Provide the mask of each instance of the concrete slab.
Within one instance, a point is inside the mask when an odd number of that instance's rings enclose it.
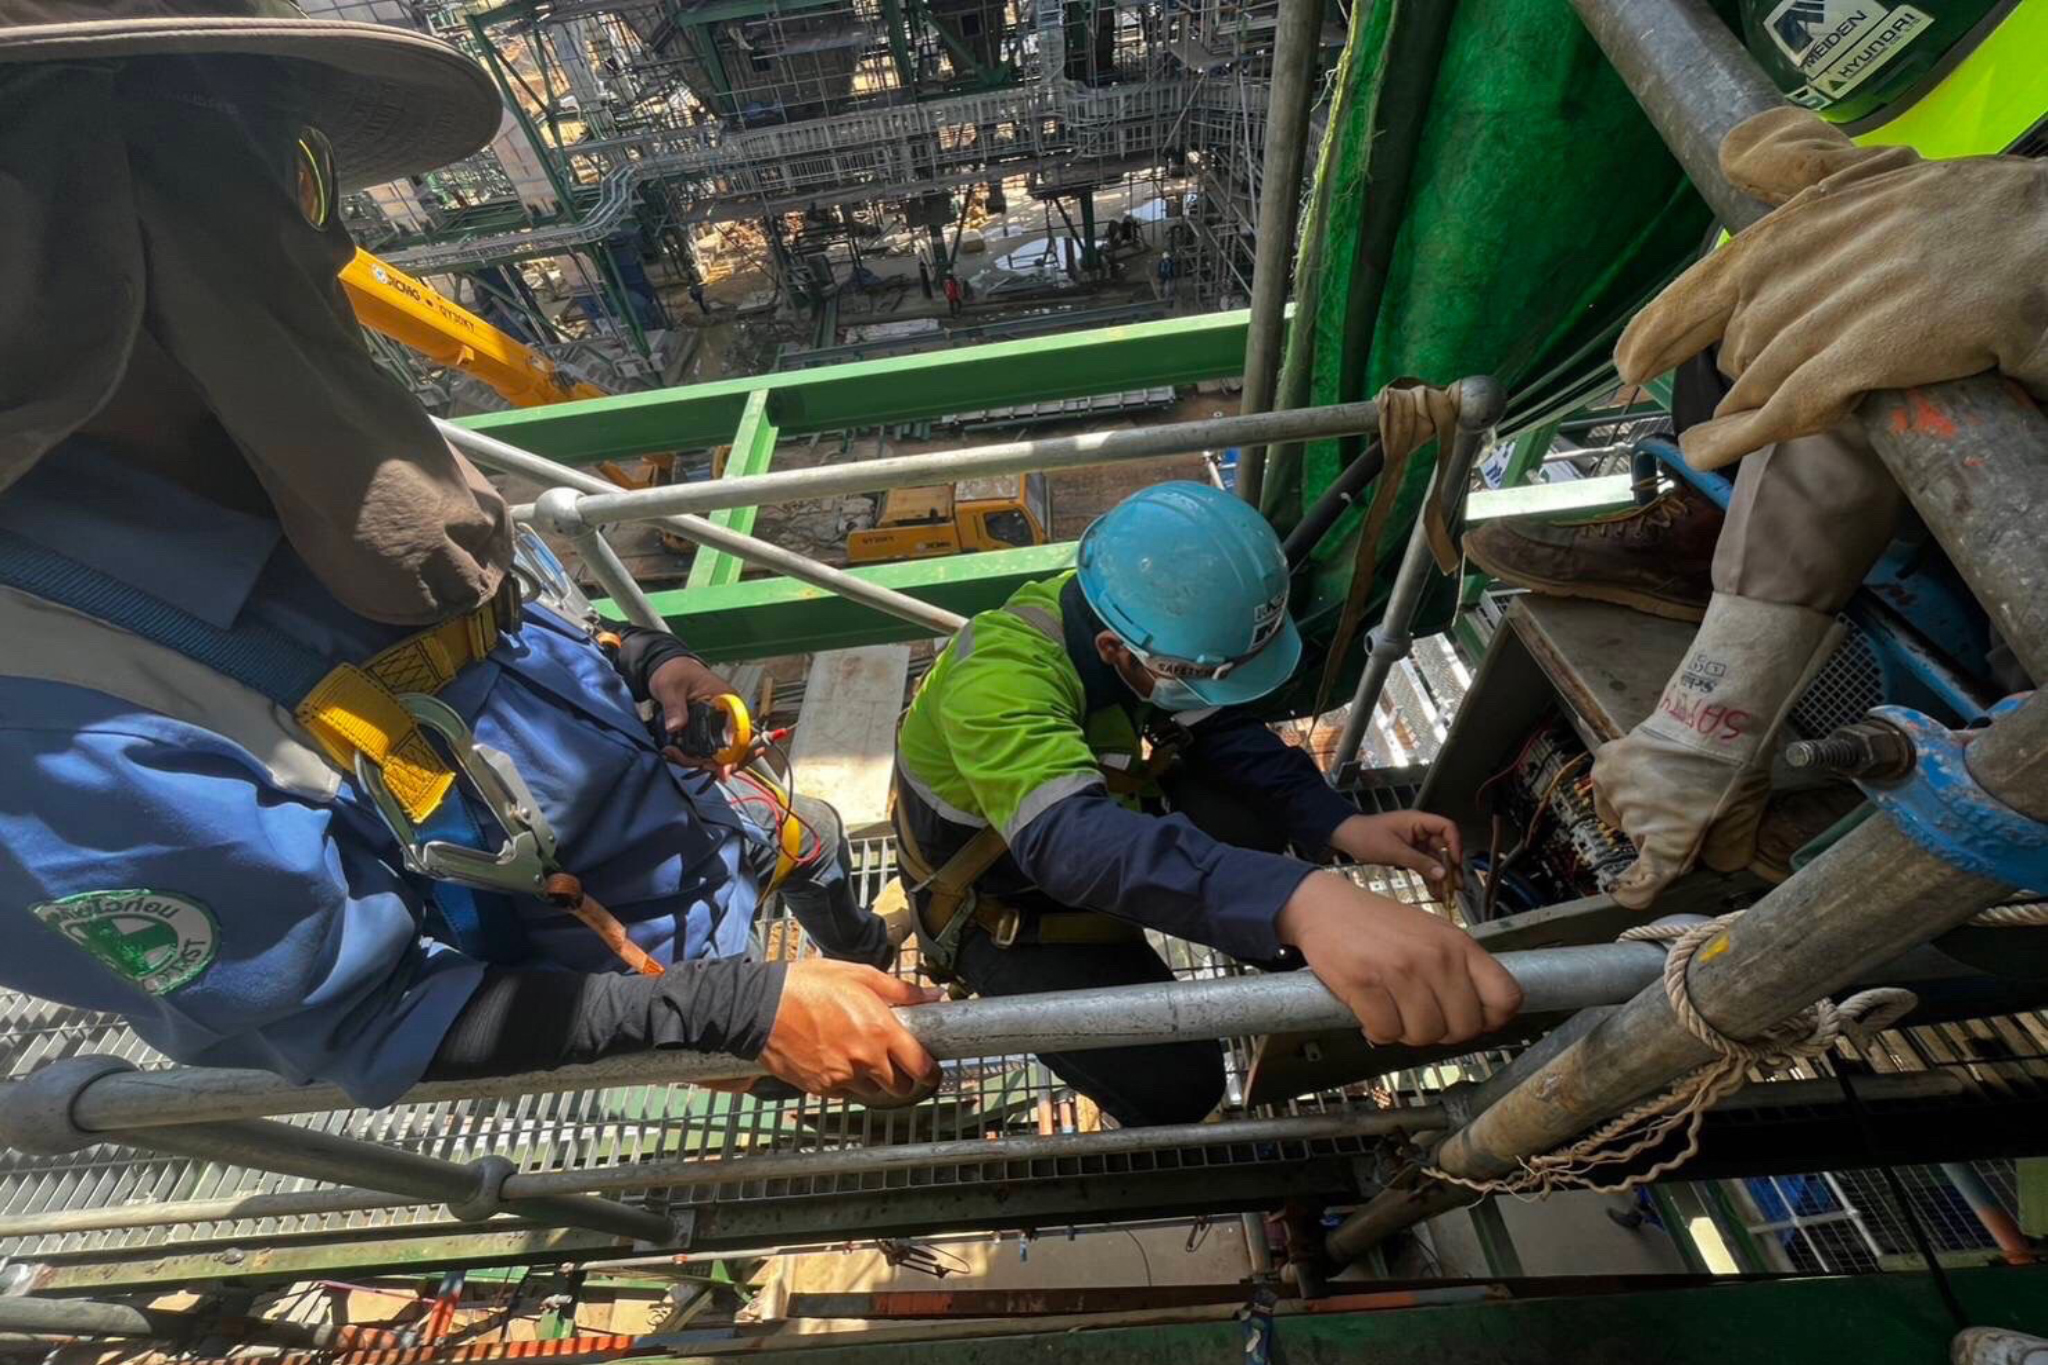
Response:
[[[830,801],[839,810],[849,836],[885,830],[896,723],[904,703],[910,655],[907,645],[884,645],[820,653],[813,658],[790,748],[800,791]]]

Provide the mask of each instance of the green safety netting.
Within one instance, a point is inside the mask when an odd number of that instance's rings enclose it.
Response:
[[[1333,79],[1328,122],[1303,227],[1291,323],[1277,406],[1356,401],[1403,375],[1443,384],[1468,374],[1492,373],[1511,395],[1504,435],[1570,411],[1610,384],[1612,343],[1629,316],[1702,247],[1712,217],[1564,0],[1356,0],[1348,46]],[[1275,709],[1299,714],[1312,707],[1348,587],[1368,492],[1324,538],[1296,586],[1295,611],[1309,643],[1304,666]],[[1261,506],[1284,533],[1356,452],[1357,445],[1325,441],[1273,450]],[[1376,622],[1429,479],[1431,451],[1410,460],[1378,550],[1365,623]],[[1444,628],[1457,595],[1451,579],[1435,574],[1416,634]],[[1348,696],[1363,660],[1362,634],[1345,649],[1339,696]]]

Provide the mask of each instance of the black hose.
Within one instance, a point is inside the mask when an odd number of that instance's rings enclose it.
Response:
[[[1376,439],[1362,454],[1338,475],[1283,541],[1283,552],[1290,570],[1298,568],[1345,510],[1352,505],[1357,496],[1385,467],[1384,451]]]

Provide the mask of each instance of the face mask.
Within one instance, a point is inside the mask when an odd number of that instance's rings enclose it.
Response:
[[[1153,705],[1169,712],[1179,713],[1213,708],[1215,704],[1201,697],[1184,680],[1155,677],[1149,701]]]

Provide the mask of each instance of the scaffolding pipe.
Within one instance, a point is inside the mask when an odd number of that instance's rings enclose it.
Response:
[[[1442,1130],[1448,1122],[1438,1105],[1423,1105],[1394,1110],[1379,1109],[1202,1124],[1175,1125],[1078,1134],[1026,1135],[712,1159],[685,1159],[508,1178],[501,1196],[522,1201],[517,1211],[524,1215],[530,1195],[543,1200],[606,1186],[623,1191],[698,1187],[770,1179],[824,1178],[963,1164],[1099,1157],[1231,1144],[1303,1142]],[[416,1204],[369,1190],[352,1189],[254,1197],[268,1202],[255,1208],[253,1198],[175,1202],[154,1205],[27,1214],[0,1220],[0,1237],[23,1237],[247,1218],[406,1207]]]
[[[927,1050],[940,1060],[1133,1046],[1270,1033],[1356,1028],[1352,1013],[1308,971],[949,1002],[901,1008],[897,1016]],[[168,1068],[149,1071],[117,1070],[91,1079],[61,1100],[64,1120],[89,1133],[124,1132],[161,1126],[346,1109],[356,1102],[333,1084],[296,1085],[263,1070]],[[524,1096],[549,1091],[694,1082],[762,1074],[758,1066],[728,1055],[665,1050],[645,1052],[551,1071],[417,1084],[402,1099],[409,1103]],[[1624,1000],[1661,974],[1664,950],[1649,943],[1618,943],[1505,953],[1498,959],[1523,988],[1526,1010],[1562,1012]],[[10,1115],[20,1104],[55,1104],[51,1095],[24,1096],[40,1072],[0,1093],[0,1139]]]
[[[966,623],[962,616],[694,515],[655,517],[656,523],[696,544],[718,550],[911,623],[938,635],[951,635]],[[614,492],[616,487],[598,476],[545,458],[491,437],[435,419],[445,439],[484,466],[586,494]],[[596,524],[581,517],[580,509],[555,507],[556,516],[573,514],[586,525]],[[538,516],[537,504],[514,511],[528,521]]]
[[[544,492],[535,504],[535,521],[545,528],[569,538],[582,563],[630,622],[666,634],[673,634],[668,625],[597,526],[588,525],[575,511],[576,489],[561,486]]]
[[[2048,572],[2044,572],[2036,530],[2048,513],[2048,419],[2009,382],[1990,373],[1909,390],[1870,393],[1857,406],[1867,437],[2033,678],[2048,679]],[[1757,113],[1786,106],[1784,97],[1704,0],[1571,0],[1578,14],[1709,205],[1732,232],[1753,224],[1770,210],[1729,182],[1719,166],[1719,147],[1728,130]]]
[[[501,1212],[547,1226],[582,1228],[666,1246],[675,1236],[668,1216],[582,1195],[554,1195],[519,1201],[506,1199],[502,1187],[514,1168],[502,1157],[489,1157],[466,1165],[396,1147],[261,1119],[219,1121],[92,1134],[95,1140],[241,1167],[281,1172],[305,1178],[410,1196],[413,1200],[445,1204],[460,1221],[479,1221]]]
[[[1334,786],[1355,758],[1394,664],[1407,657],[1413,646],[1412,628],[1434,566],[1425,512],[1416,517],[1378,626],[1371,632],[1371,646],[1336,747],[1331,756],[1327,777]],[[1468,378],[1459,382],[1460,411],[1457,431],[1448,451],[1436,462],[1423,505],[1425,509],[1438,499],[1438,485],[1448,478],[1467,483],[1482,441],[1499,420],[1505,403],[1504,391],[1492,378]],[[1462,507],[1466,491],[1461,485],[1449,498],[1451,508]]]
[[[1936,859],[1886,818],[1863,824],[1743,914],[1695,956],[1686,975],[1689,997],[1700,1014],[1729,1038],[1755,1039],[1811,1002],[1841,989],[1869,970],[2011,898],[2014,889]],[[1452,1134],[1436,1152],[1436,1165],[1449,1174],[1476,1181],[1506,1176],[1526,1158],[1553,1150],[1718,1055],[1680,1025],[1661,982],[1640,993]],[[1991,795],[2030,819],[2048,818],[2048,697],[2036,696],[1980,733],[1966,750],[1969,773]],[[1330,1237],[1331,1255],[1349,1260],[1410,1221],[1409,1210],[1369,1207]]]
[[[1323,0],[1298,0],[1280,7],[1269,96],[1241,407],[1242,415],[1262,413],[1272,408],[1281,356],[1291,264],[1295,250],[1304,162],[1322,27]],[[1248,502],[1258,506],[1266,459],[1266,443],[1243,446],[1237,470],[1237,494]]]
[[[611,488],[580,499],[578,510],[586,521],[596,524],[655,519],[663,516],[825,498],[1003,474],[1057,470],[1159,458],[1280,440],[1306,440],[1377,431],[1377,404],[1368,401],[1110,431],[1028,439],[983,446],[635,490]]]

